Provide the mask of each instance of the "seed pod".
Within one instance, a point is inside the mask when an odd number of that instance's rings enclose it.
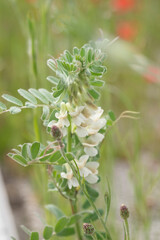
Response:
[[[84,223],[83,226],[84,233],[88,235],[92,235],[94,232],[94,226],[93,225],[88,223]]]

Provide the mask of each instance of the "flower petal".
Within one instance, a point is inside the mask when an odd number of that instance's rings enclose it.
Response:
[[[71,182],[73,187],[78,187],[79,185],[79,184],[76,178],[74,176],[71,180],[70,178],[70,182]]]
[[[99,179],[98,176],[97,176],[93,174],[89,174],[85,179],[88,183],[93,184],[95,184],[98,180]]]
[[[97,168],[99,167],[99,163],[97,162],[88,162],[86,165],[86,167],[92,171],[92,173],[96,174],[97,172]]]
[[[84,167],[80,169],[79,168],[81,178],[82,177],[87,177],[89,174],[93,174],[92,173],[88,168]]]
[[[85,128],[81,127],[77,127],[76,132],[79,137],[86,137],[88,134],[87,130]]]
[[[92,156],[96,156],[98,152],[98,150],[96,148],[92,147],[84,147],[84,151],[87,155]]]

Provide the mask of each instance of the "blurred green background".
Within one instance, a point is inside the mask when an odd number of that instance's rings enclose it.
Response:
[[[123,110],[131,110],[141,112],[139,121],[124,119],[108,134],[102,148],[100,174],[104,180],[108,176],[113,188],[113,201],[110,222],[110,227],[115,240],[123,230],[116,226],[116,208],[120,207],[121,201],[115,208],[114,193],[116,189],[113,185],[116,180],[114,173],[115,166],[126,164],[128,171],[128,178],[132,183],[134,203],[133,208],[133,239],[138,239],[139,233],[137,226],[141,223],[144,229],[142,235],[148,240],[152,222],[155,217],[154,212],[159,210],[159,206],[154,198],[154,188],[158,188],[160,172],[160,150],[159,146],[160,134],[160,116],[159,112],[160,102],[160,60],[160,17],[159,13],[160,7],[160,1],[129,0],[15,0],[0,0],[0,94],[6,93],[17,96],[17,88],[43,87],[50,90],[51,86],[45,78],[51,73],[46,64],[47,59],[51,56],[57,57],[66,49],[71,50],[75,46],[80,47],[88,41],[106,38],[113,40],[116,36],[120,37],[108,47],[108,57],[106,63],[109,72],[105,75],[106,85],[102,90],[102,95],[100,103],[106,112],[112,109],[117,117]],[[51,202],[55,198],[55,194],[45,194],[46,177],[43,170],[36,168],[24,169],[6,157],[8,151],[21,143],[34,141],[37,137],[34,130],[33,114],[32,110],[25,110],[20,114],[13,116],[7,113],[0,116],[0,160],[3,167],[14,176],[29,177],[35,190],[38,202],[43,203]],[[42,132],[40,137],[43,143],[48,139],[40,120],[39,127]],[[105,185],[102,180],[101,188],[104,193]],[[51,221],[49,215],[47,221]]]

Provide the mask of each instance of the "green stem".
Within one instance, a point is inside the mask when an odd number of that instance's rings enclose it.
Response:
[[[107,228],[105,223],[101,217],[101,216],[95,205],[90,198],[90,197],[87,191],[84,186],[84,184],[82,184],[73,165],[71,163],[66,156],[64,151],[62,147],[61,148],[60,150],[63,157],[69,165],[70,166],[72,170],[74,175],[78,181],[79,184],[84,194],[91,205],[95,211],[104,228],[107,235],[108,240],[111,240],[112,239],[110,234]],[[61,147],[62,145],[61,141],[60,143],[59,143]]]
[[[77,209],[77,205],[76,201],[70,200],[71,207],[72,211],[72,214],[76,214],[78,212]],[[75,224],[76,230],[78,237],[79,240],[83,240],[81,233],[81,229],[80,228],[78,220]]]
[[[68,115],[68,119],[70,123],[69,128],[68,126],[67,139],[67,152],[71,152],[72,150],[72,142],[71,127],[71,119],[70,115]],[[74,201],[71,200],[70,202],[71,204],[72,213],[75,214],[77,213],[77,204],[76,200]],[[78,237],[79,240],[83,240],[82,235],[81,237],[81,232],[78,220],[75,224],[76,229]]]
[[[68,119],[70,123],[69,128],[68,126],[67,139],[67,152],[71,152],[72,148],[72,142],[71,129],[71,119],[70,115],[68,115]]]
[[[127,240],[130,240],[129,228],[128,221],[129,220],[125,219],[125,225],[127,236]]]

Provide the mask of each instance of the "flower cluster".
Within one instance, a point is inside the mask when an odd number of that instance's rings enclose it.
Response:
[[[98,181],[98,177],[97,176],[98,172],[97,167],[98,169],[99,163],[97,162],[87,162],[89,158],[89,156],[87,155],[82,155],[79,160],[76,160],[76,163],[79,169],[80,175],[80,176],[85,178],[85,179],[88,183],[93,184],[97,182]],[[61,177],[67,179],[68,181],[68,186],[70,190],[73,187],[78,187],[79,185],[79,184],[76,178],[74,177],[73,172],[68,163],[65,163],[66,172],[62,172],[61,175]],[[71,163],[74,165],[74,162]]]
[[[48,127],[55,125],[60,128],[63,134],[63,136],[65,136],[67,132],[67,127],[69,127],[70,123],[72,126],[72,133],[75,131],[81,142],[84,147],[84,153],[92,157],[97,155],[98,151],[96,148],[103,139],[104,135],[100,133],[99,134],[99,130],[103,128],[106,124],[106,119],[101,117],[103,113],[103,109],[92,104],[93,105],[77,106],[74,110],[69,103],[66,103],[66,105],[63,101],[61,104],[60,112],[55,114],[55,116],[58,120],[57,122],[54,120],[49,123]],[[71,124],[70,122],[68,118],[68,114],[69,114],[71,118]]]
[[[98,153],[97,147],[104,137],[104,135],[98,132],[106,125],[106,119],[101,117],[103,113],[103,109],[92,104],[86,104],[83,106],[77,106],[75,109],[68,103],[61,102],[60,112],[55,114],[57,121],[54,120],[49,123],[49,127],[53,126],[57,126],[61,131],[64,138],[67,132],[67,128],[71,125],[71,129],[72,133],[76,133],[81,143],[83,150],[84,154],[75,162],[79,168],[80,176],[85,178],[88,183],[93,184],[98,181],[97,173],[98,173],[97,169],[100,163],[93,161],[88,161],[90,157],[95,157]],[[79,185],[77,180],[74,176],[72,170],[67,163],[63,165],[65,165],[66,171],[61,173],[61,177],[68,179],[68,186],[71,190],[72,187],[78,187]],[[70,117],[70,121],[69,119],[68,115]],[[73,164],[74,166],[74,161]]]

